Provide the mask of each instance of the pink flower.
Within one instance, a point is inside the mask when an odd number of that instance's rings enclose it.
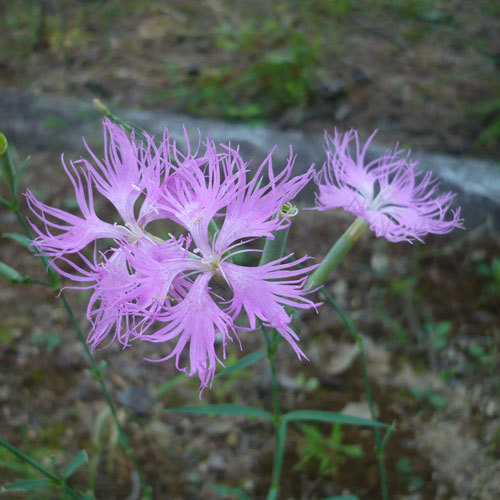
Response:
[[[87,147],[94,162],[82,160],[64,166],[74,186],[81,216],[45,205],[28,192],[27,199],[31,209],[43,223],[43,229],[35,228],[38,236],[33,243],[42,253],[48,254],[59,273],[77,283],[72,288],[93,289],[86,314],[92,325],[88,340],[94,348],[116,341],[126,347],[136,339],[167,345],[170,352],[153,361],[175,358],[177,368],[190,375],[199,374],[202,389],[211,383],[221,356],[216,353],[216,337],[220,335],[223,359],[226,345],[238,329],[236,322],[244,310],[253,329],[257,319],[274,328],[289,342],[299,357],[305,357],[298,345],[298,336],[290,327],[291,318],[284,307],[308,308],[317,306],[305,296],[311,291],[304,288],[307,275],[315,266],[297,268],[306,258],[293,261],[290,255],[260,267],[239,266],[231,261],[236,254],[260,251],[247,246],[260,237],[273,238],[273,232],[289,226],[290,220],[279,215],[281,207],[295,196],[313,176],[312,168],[302,175],[292,176],[294,158],[291,153],[286,166],[276,175],[272,166],[272,151],[252,176],[237,149],[224,145],[218,152],[213,142],[207,141],[203,152],[200,146],[192,150],[186,133],[187,150],[184,154],[170,141],[167,130],[159,147],[146,135],[138,142],[126,135],[123,129],[105,119],[105,155],[102,161]],[[169,219],[182,226],[186,234],[163,241],[148,231],[148,223],[156,219]],[[123,223],[111,224],[100,219],[94,211],[93,200],[94,189],[112,202]],[[97,252],[96,239],[109,238],[113,242],[107,250]],[[225,299],[214,293],[214,286],[220,287]],[[84,248],[93,243],[92,257]],[[188,363],[183,359],[188,344]],[[221,227],[215,230],[214,221]]]
[[[343,135],[336,132],[333,139],[326,134],[327,148],[327,161],[315,179],[320,189],[316,199],[316,209],[321,210],[342,208],[368,221],[377,237],[383,236],[391,242],[419,240],[428,233],[445,234],[456,228],[463,228],[463,221],[460,217],[460,208],[451,211],[451,216],[446,218],[454,196],[453,193],[437,194],[438,180],[429,172],[425,173],[416,169],[418,162],[411,160],[399,150],[389,151],[383,156],[367,163],[365,158],[368,147],[376,132],[372,134],[361,149],[358,133],[353,129]],[[350,154],[349,145],[354,139],[355,155]]]
[[[185,228],[189,233],[184,249],[177,258],[164,260],[157,269],[149,264],[162,254],[153,246],[143,248],[158,255],[148,257],[132,252],[138,259],[137,265],[131,258],[131,266],[138,269],[143,261],[144,282],[155,279],[170,281],[177,271],[171,269],[182,269],[186,278],[193,281],[186,294],[177,304],[164,304],[163,310],[154,314],[155,320],[166,324],[151,334],[140,334],[141,338],[155,342],[165,342],[177,338],[177,347],[161,361],[175,356],[177,367],[191,375],[197,371],[204,387],[213,379],[218,358],[214,349],[215,333],[220,332],[223,347],[237,328],[235,322],[243,309],[247,313],[251,328],[255,328],[257,318],[277,330],[291,345],[299,357],[305,356],[297,345],[298,337],[290,327],[291,318],[284,306],[303,308],[317,307],[314,303],[304,296],[310,291],[303,289],[307,275],[315,266],[296,269],[306,258],[291,263],[288,256],[260,267],[250,267],[233,264],[231,260],[234,255],[257,250],[240,248],[259,237],[273,237],[272,232],[286,227],[290,222],[279,215],[280,208],[292,198],[310,179],[313,170],[292,178],[293,156],[278,175],[273,174],[270,154],[250,178],[239,152],[228,147],[220,155],[212,143],[207,143],[205,165],[186,157],[165,191],[161,210]],[[211,278],[229,287],[232,297],[224,301],[211,292]],[[180,367],[180,355],[188,340],[190,344],[190,367]],[[209,230],[209,223],[213,218],[221,223],[221,228],[212,235]],[[269,181],[264,179],[263,172],[268,174]]]
[[[102,161],[86,146],[96,166],[84,159],[71,163],[69,168],[65,163],[63,157],[63,166],[74,188],[81,217],[60,209],[48,206],[37,199],[29,189],[25,195],[30,208],[43,224],[45,232],[32,225],[38,236],[33,242],[35,247],[48,256],[58,257],[70,253],[78,252],[97,239],[110,238],[117,240],[137,241],[142,238],[152,239],[150,235],[144,231],[144,227],[153,220],[162,217],[157,205],[160,190],[173,165],[168,161],[169,147],[168,135],[165,135],[160,146],[156,146],[152,138],[146,135],[138,146],[133,137],[129,138],[123,129],[104,118],[105,157]],[[108,199],[115,207],[122,219],[122,224],[112,224],[102,221],[96,214],[94,208],[94,189]],[[142,193],[144,198],[138,217],[134,216],[134,206]]]

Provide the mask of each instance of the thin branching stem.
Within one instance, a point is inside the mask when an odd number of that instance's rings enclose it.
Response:
[[[334,307],[342,321],[357,343],[359,348],[365,391],[368,401],[369,409],[372,420],[377,419],[370,381],[367,368],[366,356],[364,348],[363,336],[361,335],[335,300],[326,290],[322,289],[320,293],[324,296],[327,301]],[[385,466],[384,455],[385,445],[390,434],[389,432],[383,440],[379,428],[375,426],[376,453],[379,469],[381,485],[382,500],[388,500],[387,475]]]
[[[65,309],[74,327],[78,337],[84,348],[85,353],[91,365],[93,376],[98,382],[106,402],[109,408],[115,425],[118,432],[119,442],[125,452],[129,458],[138,477],[145,497],[151,497],[151,489],[144,480],[141,473],[132,447],[121,424],[113,401],[104,381],[102,374],[102,369],[95,359],[86,341],[85,337],[67,300],[61,287],[57,274],[50,264],[49,259],[43,255],[39,255],[40,259],[44,266],[52,282],[51,286],[59,293]],[[12,209],[25,234],[28,238],[33,239],[33,236],[29,227],[20,211],[17,201],[17,194],[13,189],[13,194],[15,202]],[[36,280],[37,284],[44,284],[46,283]]]
[[[5,439],[0,438],[0,445],[14,455],[31,466],[31,467],[39,472],[56,484],[60,483],[60,478],[26,454],[11,444],[4,440]]]
[[[143,491],[149,488],[142,477],[134,452],[118,416],[117,411],[102,375],[102,369],[95,359],[86,341],[85,337],[73,312],[63,292],[61,292],[60,296],[66,311],[71,321],[80,341],[84,347],[85,353],[91,365],[93,375],[99,384],[104,397],[109,408],[115,425],[118,432],[118,441],[131,461],[132,464],[141,484]]]
[[[279,387],[277,375],[275,358],[277,353],[279,343],[276,338],[281,336],[276,330],[273,330],[273,335],[272,340],[266,328],[261,321],[260,325],[267,345],[267,356],[270,366],[271,376],[272,396],[274,436],[275,440],[272,478],[267,500],[276,500],[278,497],[279,487],[284,458],[286,435],[286,423],[282,421],[279,394]]]
[[[275,440],[273,466],[271,483],[267,497],[267,500],[278,500],[280,482],[284,459],[286,439],[286,422],[282,422],[280,405],[279,388],[275,360],[278,350],[281,337],[277,330],[273,329],[272,339],[262,321],[260,323],[261,329],[263,333],[267,348],[267,357],[269,362],[271,374],[272,397],[273,413],[274,436]],[[288,235],[288,227],[283,230],[274,232],[274,240],[268,239],[266,241],[263,254],[261,258],[260,265],[264,265],[274,260],[281,258],[285,252],[286,242]]]
[[[25,453],[3,439],[0,437],[0,446],[1,446],[47,478],[50,482],[50,485],[60,490],[60,492],[65,494],[74,500],[81,500],[90,498],[90,497],[77,491],[66,484],[67,477],[56,475],[41,464]]]

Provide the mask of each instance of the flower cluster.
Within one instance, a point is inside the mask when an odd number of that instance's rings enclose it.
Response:
[[[298,337],[290,325],[291,317],[286,308],[314,308],[318,305],[308,298],[307,277],[317,265],[302,265],[308,257],[295,260],[289,255],[259,266],[240,265],[235,261],[247,252],[259,252],[247,244],[260,238],[274,239],[273,233],[288,228],[290,212],[283,209],[314,176],[312,167],[304,174],[292,176],[294,157],[291,150],[287,165],[278,173],[273,172],[272,153],[251,173],[238,150],[223,144],[218,150],[210,140],[192,150],[187,133],[184,153],[170,138],[167,129],[159,143],[145,133],[137,139],[105,118],[104,123],[104,159],[99,159],[86,144],[92,162],[85,159],[63,165],[74,187],[80,216],[46,205],[28,191],[26,197],[32,211],[42,223],[43,229],[33,226],[37,236],[33,242],[38,251],[50,257],[52,264],[60,274],[78,283],[72,287],[93,290],[86,313],[92,325],[88,341],[94,348],[117,341],[125,347],[136,339],[169,345],[169,353],[153,362],[175,358],[177,368],[190,375],[199,374],[202,389],[212,382],[217,363],[223,363],[215,347],[217,334],[221,337],[223,359],[227,341],[237,338],[238,320],[244,313],[252,330],[258,321],[276,329],[300,357],[306,357],[297,343]],[[365,159],[373,134],[361,149],[357,132],[352,130],[343,135],[327,136],[327,161],[315,177],[319,190],[316,205],[317,210],[343,208],[366,220],[376,234],[394,242],[419,240],[427,233],[443,234],[463,225],[459,209],[451,211],[451,219],[446,219],[453,197],[452,193],[437,195],[437,181],[431,174],[418,171],[415,163],[396,149],[368,163]],[[110,201],[122,221],[113,223],[105,222],[95,213],[94,191]],[[150,223],[167,219],[182,228],[183,234],[162,239],[153,234]],[[189,345],[189,363],[182,355]],[[356,148],[353,156],[349,150],[352,140]],[[225,298],[215,293],[219,286]]]
[[[291,152],[286,166],[276,175],[272,166],[272,151],[252,175],[237,149],[222,145],[219,151],[210,140],[192,150],[186,133],[186,152],[181,152],[166,130],[159,144],[145,134],[137,139],[108,120],[104,120],[105,153],[101,160],[87,146],[92,162],[84,159],[63,166],[73,185],[81,216],[43,204],[29,190],[25,196],[32,211],[42,223],[43,229],[33,226],[37,234],[33,244],[42,253],[50,257],[52,264],[60,274],[93,291],[86,313],[92,325],[88,340],[94,348],[116,340],[125,347],[136,339],[157,343],[175,342],[167,355],[155,361],[175,358],[177,368],[190,375],[199,374],[202,389],[211,383],[220,357],[215,348],[216,335],[221,335],[224,358],[226,342],[238,334],[237,318],[245,312],[251,328],[255,328],[257,319],[274,328],[289,342],[299,357],[306,357],[297,344],[298,338],[290,326],[291,318],[284,307],[303,308],[317,307],[306,295],[305,282],[314,265],[301,266],[307,258],[295,260],[289,255],[258,267],[237,265],[232,257],[248,251],[248,243],[258,238],[273,238],[273,233],[287,227],[290,222],[281,210],[312,178],[312,168],[302,175],[292,176],[294,158]],[[95,190],[109,200],[121,218],[121,223],[109,223],[99,218],[94,209]],[[162,240],[149,231],[151,222],[166,219],[183,227],[183,235]],[[217,282],[222,283],[230,294],[226,301],[214,292]],[[99,245],[112,241],[107,249],[99,249],[97,241],[104,239]],[[189,344],[189,363],[181,354]]]
[[[383,156],[369,162],[365,159],[367,150],[375,134],[373,133],[362,148],[356,131],[352,130],[342,135],[336,132],[333,138],[326,135],[327,147],[327,161],[315,179],[319,187],[316,203],[317,210],[328,210],[336,208],[342,208],[368,221],[376,236],[383,237],[392,242],[421,240],[421,237],[429,233],[444,234],[463,226],[463,221],[460,217],[460,209],[452,210],[450,220],[445,219],[455,194],[437,194],[438,179],[432,177],[432,173],[416,170],[417,162],[409,160],[408,156],[397,150],[389,151]],[[354,140],[355,155],[351,155],[350,146]]]

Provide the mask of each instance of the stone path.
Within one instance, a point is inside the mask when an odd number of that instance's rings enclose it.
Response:
[[[81,137],[85,136],[90,144],[102,143],[101,130],[99,124],[100,117],[90,103],[72,99],[31,94],[23,92],[0,90],[0,130],[25,153],[35,150],[71,154],[83,152]],[[272,127],[258,127],[215,120],[129,109],[115,110],[124,119],[135,123],[156,135],[161,135],[164,127],[168,127],[173,138],[183,143],[183,124],[191,137],[197,138],[199,132],[202,138],[208,135],[216,142],[239,144],[244,158],[253,158],[253,165],[257,165],[276,144],[277,148],[273,157],[275,165],[285,164],[291,144],[297,157],[296,166],[301,172],[312,163],[320,165],[324,162],[323,136],[308,136],[299,131],[282,131]],[[467,229],[476,227],[492,216],[496,226],[500,227],[500,163],[479,159],[415,151],[413,156],[418,159],[422,168],[432,170],[442,178],[442,188],[459,192],[457,202],[462,206]],[[375,144],[369,152],[369,156],[379,155],[386,150],[386,146]],[[313,186],[302,195],[302,199],[312,200]]]

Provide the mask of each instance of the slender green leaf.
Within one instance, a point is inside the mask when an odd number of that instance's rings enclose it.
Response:
[[[8,142],[4,134],[0,132],[0,155],[4,155],[6,153],[8,146]]]
[[[3,486],[3,489],[7,491],[10,490],[19,490],[30,491],[41,488],[45,488],[54,485],[49,479],[45,478],[36,478],[34,479],[26,479],[17,481],[13,483],[7,484]]]
[[[2,234],[3,237],[8,238],[30,249],[31,249],[31,240],[27,237],[26,236],[19,233],[12,233],[8,232]]]
[[[0,277],[12,283],[25,283],[27,280],[27,278],[23,277],[19,272],[10,266],[0,261]]]
[[[379,449],[380,447],[380,452],[384,453],[385,446],[390,436],[395,429],[395,424],[393,423],[387,430],[380,444]]]
[[[91,494],[82,493],[80,497],[80,500],[95,500],[95,497]]]
[[[276,432],[275,438],[276,440],[271,487],[266,500],[278,500],[279,492],[279,486],[282,468],[283,468],[285,448],[286,444],[287,421],[283,418],[279,427]]]
[[[13,208],[12,207],[12,203],[0,196],[0,205],[1,205],[9,209]]]
[[[243,415],[263,418],[269,420],[273,419],[270,413],[262,409],[245,405],[229,404],[215,404],[213,405],[187,406],[169,409],[165,410],[168,412],[179,413],[186,413],[210,415]]]
[[[239,488],[226,486],[224,485],[212,484],[208,487],[220,494],[225,495],[236,495],[237,500],[249,500],[249,498],[243,490]]]
[[[88,458],[87,454],[85,450],[80,450],[76,456],[67,464],[64,470],[64,477],[66,478],[70,477],[73,473],[88,462]]]
[[[327,497],[321,500],[359,500],[359,497],[355,495],[343,495],[339,496],[333,496]]]
[[[282,418],[287,422],[300,420],[309,420],[350,425],[377,427],[390,427],[389,425],[376,421],[349,415],[327,411],[315,410],[296,410],[283,415]]]
[[[23,452],[0,437],[0,445],[11,453],[30,465],[32,467],[40,472],[52,481],[57,483],[60,479],[50,471],[29,456]]]
[[[265,351],[256,351],[244,357],[231,366],[225,368],[215,375],[215,378],[233,373],[243,369],[253,364],[262,359],[267,355]]]
[[[13,183],[13,168],[8,148],[8,142],[4,134],[0,132],[0,179],[3,179],[11,187]]]
[[[29,155],[24,161],[20,168],[17,171],[14,178],[13,185],[13,192],[16,193],[15,195],[17,198],[17,193],[19,184],[20,181],[23,173],[31,158]]]

